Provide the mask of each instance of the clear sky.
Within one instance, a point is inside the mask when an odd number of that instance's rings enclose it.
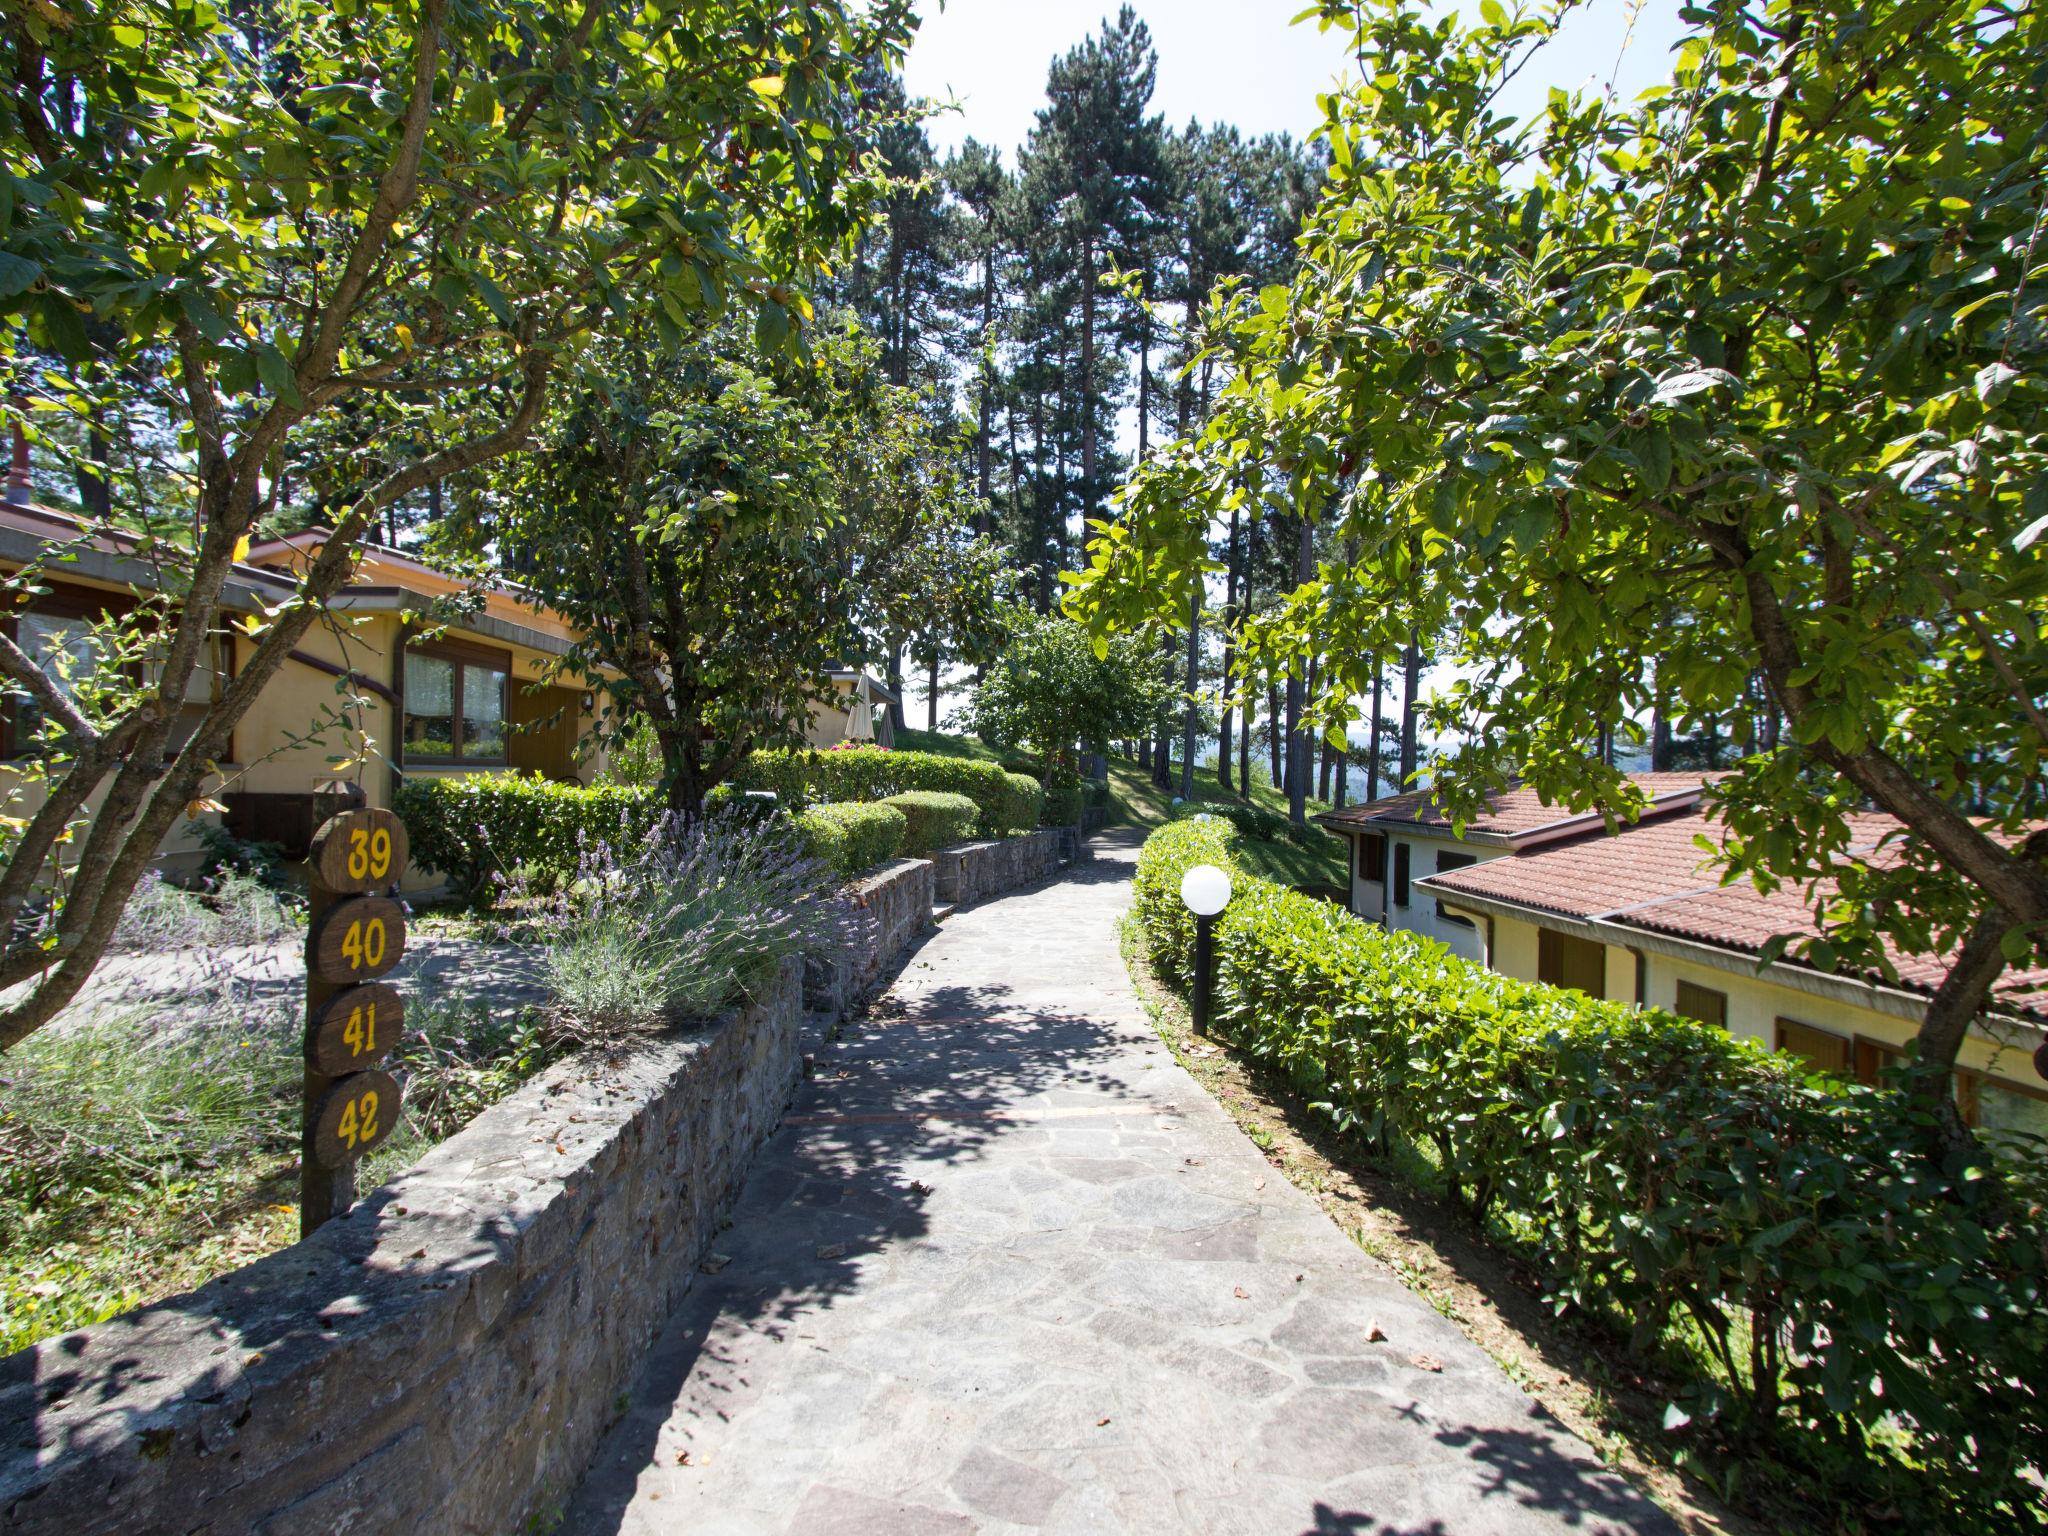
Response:
[[[1336,32],[1320,33],[1313,22],[1288,25],[1308,0],[1135,0],[1134,7],[1151,31],[1160,58],[1153,108],[1177,128],[1190,119],[1231,123],[1247,134],[1287,131],[1302,137],[1320,121],[1314,98],[1349,66]],[[1116,14],[1117,5],[1099,0],[948,0],[943,9],[931,0],[905,66],[911,94],[959,101],[962,111],[940,115],[928,128],[943,153],[970,135],[1003,151],[1008,164],[1042,106],[1048,64]],[[1540,109],[1550,86],[1604,86],[1622,60],[1617,84],[1625,97],[1667,76],[1670,47],[1679,33],[1678,0],[1587,0],[1541,57],[1512,86],[1506,103],[1517,113]],[[1621,48],[1639,4],[1626,52]]]

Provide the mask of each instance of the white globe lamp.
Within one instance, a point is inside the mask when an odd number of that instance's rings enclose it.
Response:
[[[1212,918],[1220,914],[1227,905],[1232,894],[1232,886],[1227,872],[1212,863],[1192,866],[1184,873],[1180,887],[1181,900],[1196,917]]]
[[[1194,1031],[1199,1034],[1207,1034],[1213,985],[1214,954],[1213,931],[1216,917],[1225,909],[1233,892],[1227,871],[1212,864],[1200,864],[1185,871],[1180,887],[1181,900],[1195,917],[1195,982],[1192,1009]]]

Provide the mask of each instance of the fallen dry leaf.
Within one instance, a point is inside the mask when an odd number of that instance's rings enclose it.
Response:
[[[1249,1299],[1249,1292],[1241,1286],[1234,1287],[1234,1296],[1238,1299]]]
[[[1442,1363],[1434,1357],[1426,1354],[1418,1354],[1412,1358],[1412,1364],[1416,1367],[1425,1371],[1440,1373],[1443,1368]]]
[[[1111,1421],[1107,1416],[1096,1420],[1097,1427],[1103,1427],[1109,1425]]]
[[[730,1256],[714,1252],[707,1255],[705,1259],[700,1263],[700,1270],[707,1274],[717,1274],[730,1263]]]
[[[678,1451],[675,1460],[677,1465],[687,1466],[691,1464],[691,1454],[688,1450]]]
[[[847,1245],[842,1243],[819,1245],[815,1251],[815,1256],[819,1259],[836,1259],[844,1256],[847,1250]]]
[[[1263,1178],[1256,1180],[1254,1186],[1255,1190],[1263,1190],[1266,1186],[1266,1180]]]
[[[1383,1342],[1387,1337],[1379,1322],[1375,1319],[1368,1323],[1365,1335],[1367,1342]]]

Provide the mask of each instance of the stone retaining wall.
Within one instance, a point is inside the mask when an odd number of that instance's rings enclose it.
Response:
[[[1060,829],[1043,829],[1008,839],[970,843],[935,851],[932,856],[937,901],[963,906],[1055,873],[1061,864],[1063,835]]]
[[[846,945],[835,956],[812,958],[805,976],[806,1007],[838,1016],[863,998],[902,949],[931,923],[935,888],[932,862],[919,859],[899,859],[883,866],[851,887],[848,894],[856,912],[855,928]]]
[[[544,1524],[583,1471],[650,1341],[688,1285],[760,1142],[774,1126],[798,1078],[802,975],[792,960],[769,996],[693,1037],[653,1039],[610,1063],[564,1062],[488,1110],[352,1214],[302,1242],[186,1295],[38,1345],[0,1363],[0,1527],[14,1536],[232,1536],[364,1532],[384,1536],[501,1536]],[[882,898],[884,942],[913,921],[914,894]]]

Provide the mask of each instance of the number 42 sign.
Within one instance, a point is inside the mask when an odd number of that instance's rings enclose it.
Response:
[[[349,1209],[353,1201],[353,1164],[395,1131],[402,1102],[397,1082],[377,1065],[399,1040],[404,1020],[403,995],[384,979],[401,961],[407,944],[403,906],[386,894],[404,874],[409,850],[404,824],[388,809],[353,809],[329,819],[315,835],[310,856],[313,896],[307,945],[308,1005],[305,1039],[305,1112],[301,1167],[301,1235]]]

